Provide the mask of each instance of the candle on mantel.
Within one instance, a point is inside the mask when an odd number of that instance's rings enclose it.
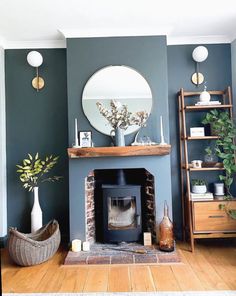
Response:
[[[77,252],[81,251],[81,240],[77,239],[73,239],[75,240],[72,240],[72,250],[73,252]]]
[[[84,242],[83,243],[83,251],[90,251],[90,243],[86,241]]]
[[[161,140],[160,145],[166,145],[164,138],[163,127],[162,116],[160,116],[160,130]]]
[[[78,141],[78,125],[77,118],[75,118],[75,145],[73,146],[78,147],[79,146]]]

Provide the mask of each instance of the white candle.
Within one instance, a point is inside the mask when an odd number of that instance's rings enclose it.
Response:
[[[78,143],[78,127],[77,118],[75,118],[75,145],[76,147],[79,146]]]
[[[160,130],[161,134],[161,138],[163,138],[163,127],[162,116],[160,116],[160,126],[161,132]]]
[[[83,242],[83,251],[90,251],[90,243],[86,241],[87,242]]]
[[[72,250],[73,252],[77,252],[81,251],[81,240],[77,239],[74,239],[72,242]]]

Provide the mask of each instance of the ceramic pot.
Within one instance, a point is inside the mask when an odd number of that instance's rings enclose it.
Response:
[[[33,207],[31,213],[31,232],[35,232],[36,231],[40,228],[42,227],[42,211],[39,202],[38,191],[38,187],[34,187],[33,191],[34,193],[34,202]]]
[[[193,185],[192,188],[192,192],[198,194],[203,194],[207,192],[207,188],[206,185]]]
[[[115,146],[125,146],[125,140],[124,133],[124,129],[119,128],[118,126],[115,130]]]

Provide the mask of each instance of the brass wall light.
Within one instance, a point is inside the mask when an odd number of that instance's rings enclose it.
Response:
[[[43,88],[45,83],[44,84],[44,80],[41,76],[40,78],[38,68],[43,62],[43,58],[41,54],[37,51],[30,51],[27,56],[27,60],[30,66],[37,68],[36,69],[36,76],[37,77],[33,78],[32,83],[33,88],[34,88],[38,91]]]
[[[206,60],[208,56],[208,50],[206,47],[202,46],[198,46],[193,50],[192,55],[193,60],[196,62],[196,71],[192,76],[192,82],[198,86],[198,85],[203,83],[204,82],[204,78],[203,74],[199,72],[199,63],[200,63]]]

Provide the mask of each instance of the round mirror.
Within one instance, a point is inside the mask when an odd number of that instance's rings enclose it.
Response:
[[[115,101],[116,105],[122,107],[127,106],[127,110],[133,114],[137,112],[144,111],[150,114],[152,106],[152,95],[151,90],[147,82],[142,75],[132,68],[125,66],[110,66],[103,68],[93,74],[87,82],[84,88],[82,98],[82,104],[84,112],[91,125],[100,132],[109,136],[113,129],[109,122],[99,109],[107,110],[110,112],[112,105],[111,103]],[[125,134],[129,134],[139,129],[141,127],[137,125],[131,125],[125,130]],[[100,105],[100,108],[97,106]]]

